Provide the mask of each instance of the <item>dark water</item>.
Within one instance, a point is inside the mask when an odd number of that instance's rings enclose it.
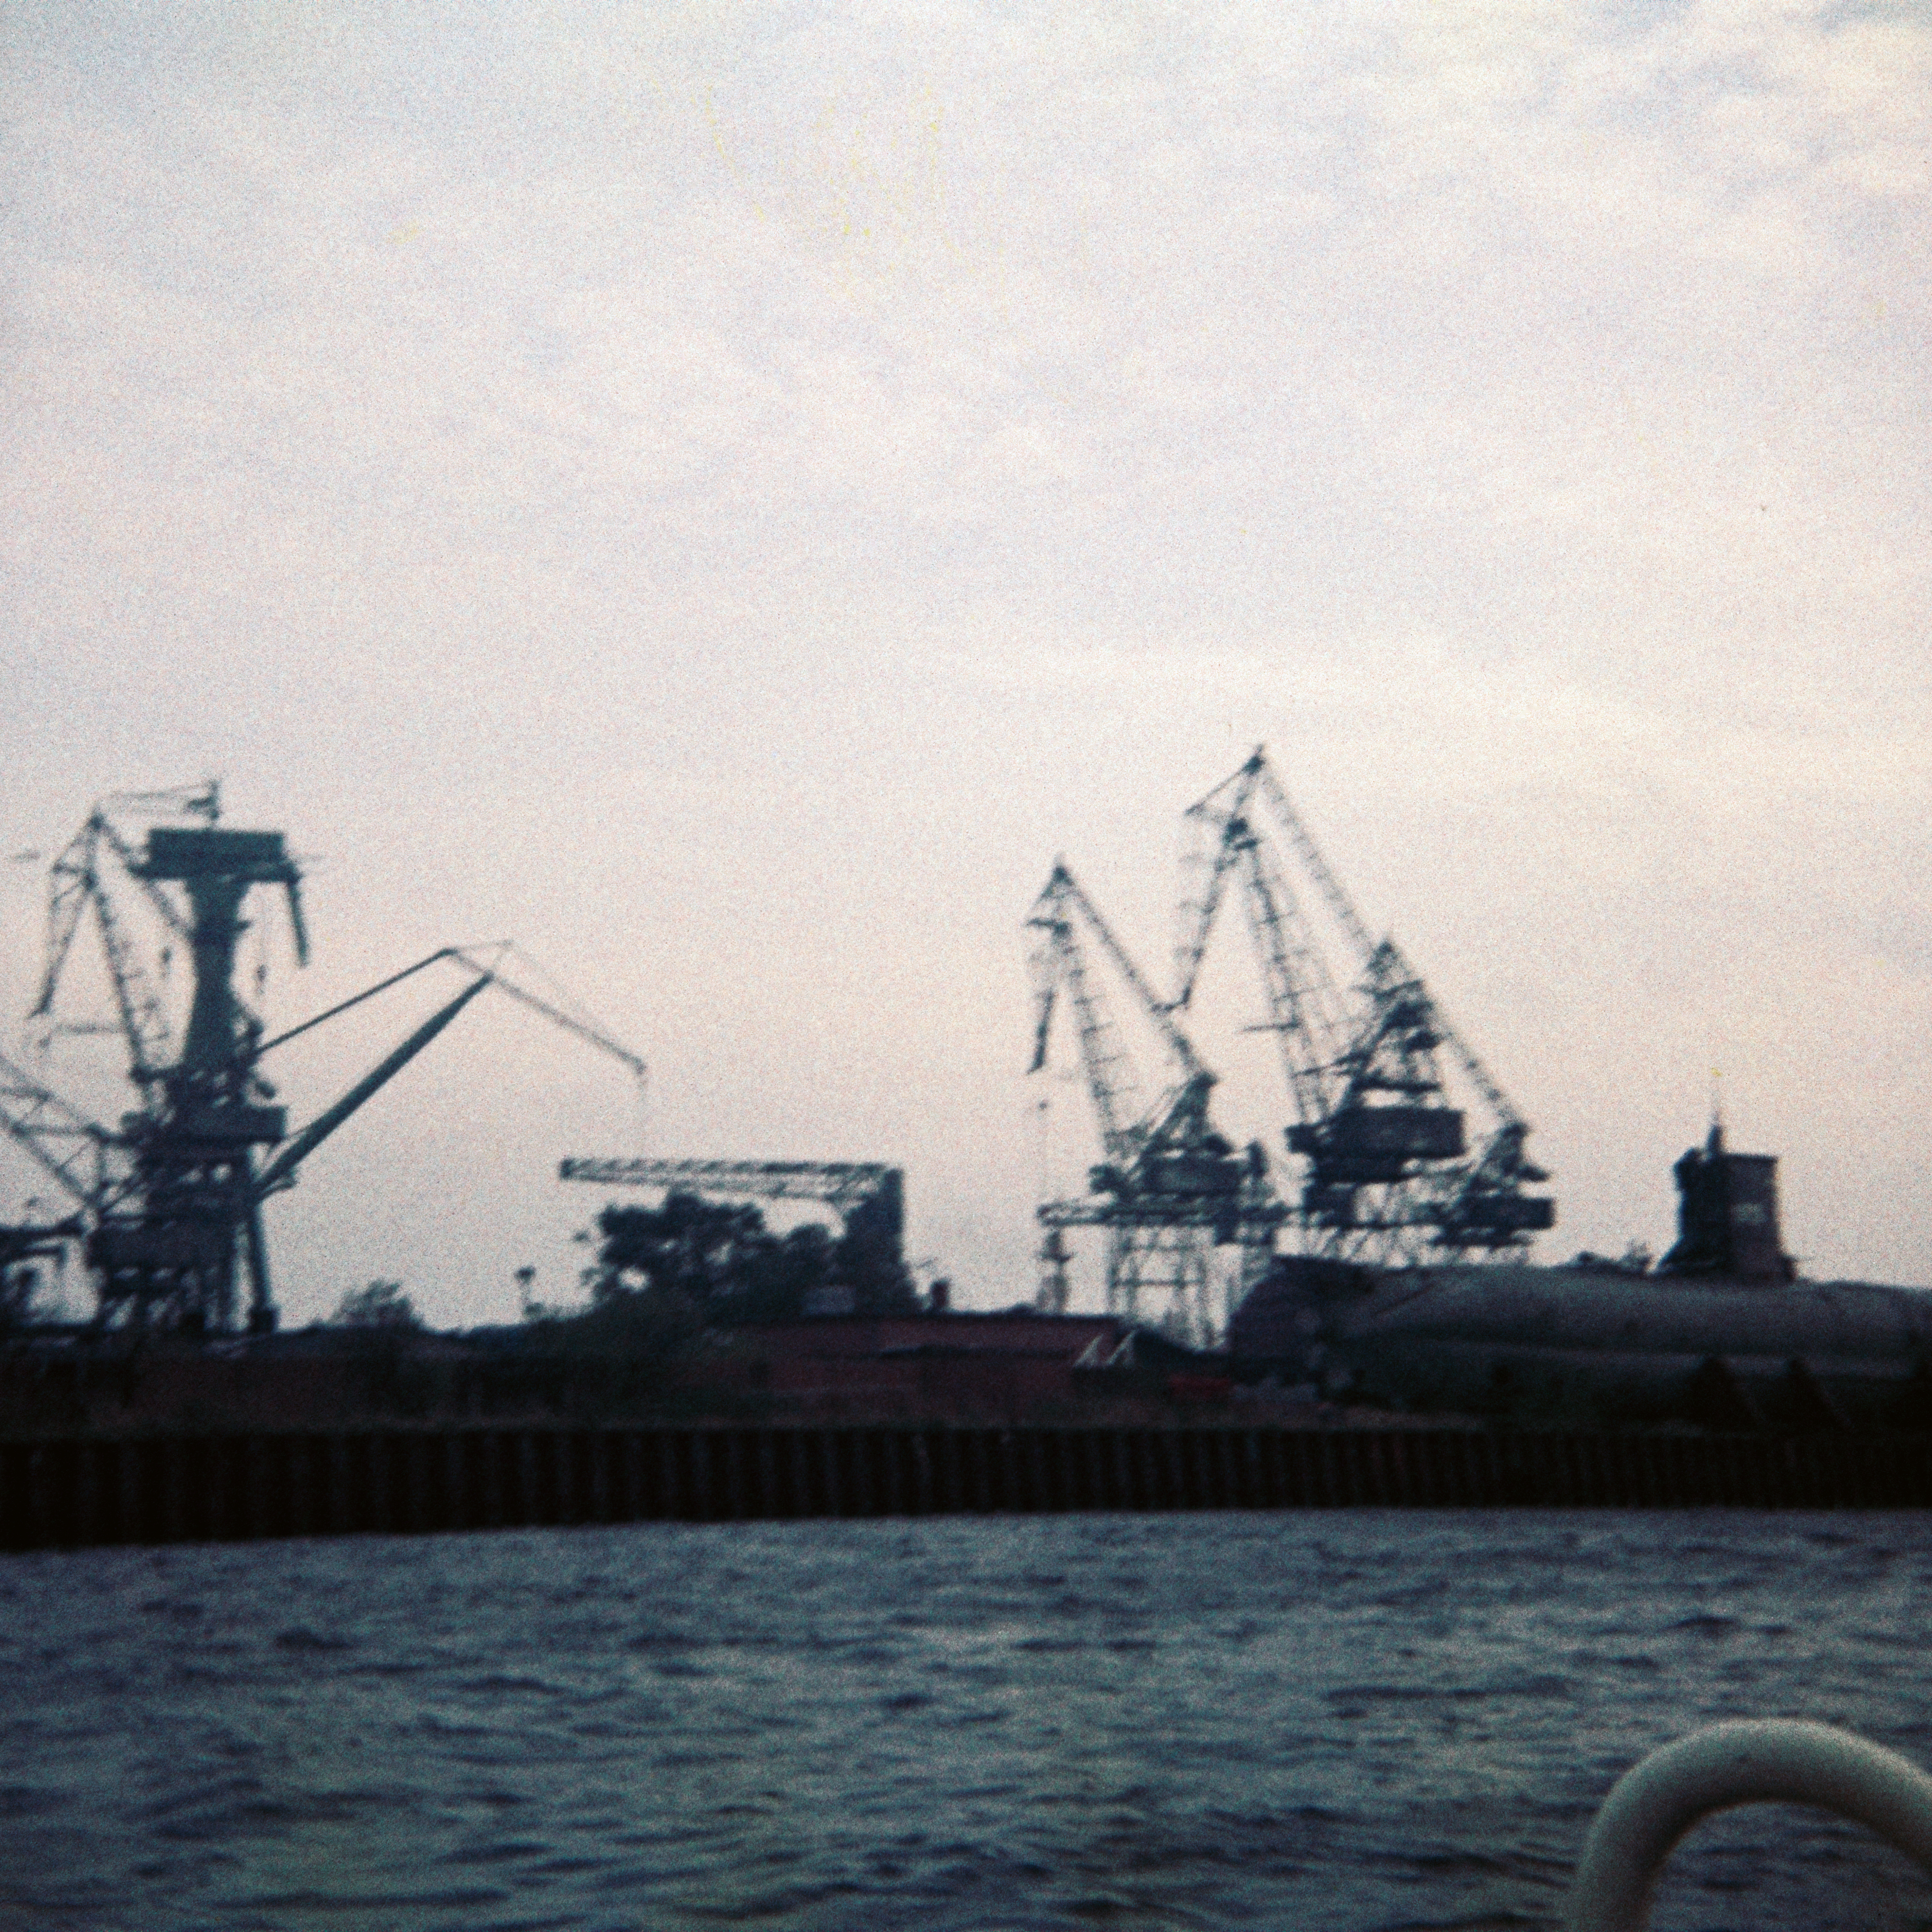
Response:
[[[1932,1519],[1916,1516],[1360,1513],[682,1526],[60,1554],[0,1559],[0,1926],[42,1928],[1516,1928],[1553,1924],[1587,1820],[1616,1775],[1648,1748],[1720,1715],[1796,1714],[1840,1722],[1932,1762],[1932,1679],[1922,1662]],[[1785,1808],[1755,1808],[1705,1826],[1680,1850],[1659,1903],[1661,1928],[1932,1926],[1932,1890],[1859,1829]]]

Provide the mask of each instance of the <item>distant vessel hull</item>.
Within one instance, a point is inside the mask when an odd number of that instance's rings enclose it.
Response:
[[[1504,1415],[1520,1420],[1613,1421],[1680,1418],[1729,1426],[1894,1427],[1932,1424],[1932,1292],[1854,1282],[1752,1283],[1720,1278],[1646,1276],[1607,1268],[1510,1265],[1382,1270],[1299,1258],[1286,1260],[1250,1295],[1231,1322],[1229,1344],[1244,1374],[1410,1408]]]

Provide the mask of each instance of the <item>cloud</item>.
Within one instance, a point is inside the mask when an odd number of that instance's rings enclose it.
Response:
[[[1657,1088],[1735,998],[1772,1064],[1883,1065],[1899,1097],[1929,1084],[1900,1029],[1927,952],[1909,891],[1924,820],[1926,125],[1932,31],[1916,18],[1820,8],[1424,6],[798,15],[569,4],[460,18],[325,8],[284,19],[160,8],[113,22],[44,9],[6,55],[4,361],[8,752],[30,840],[58,840],[98,792],[220,768],[242,809],[334,856],[317,895],[325,974],[370,976],[417,941],[512,929],[638,1031],[660,1065],[659,1125],[722,1150],[902,1154],[933,1226],[973,1232],[961,1275],[1008,1300],[1029,1280],[1019,919],[1052,851],[1064,847],[1146,945],[1167,931],[1174,813],[1264,737],[1364,902],[1406,934],[1550,1123],[1580,1217],[1612,1222],[1635,1162],[1595,1144],[1654,1137]],[[291,1216],[294,1296],[400,1272],[440,1314],[508,1268],[483,1213],[418,1278],[384,1245],[430,1239],[405,1204],[378,1225],[318,1172]],[[482,1045],[442,1093],[458,1117],[516,1112],[536,1142],[593,1129],[506,1048],[501,1088]],[[562,1215],[532,1152],[530,1174],[483,1190],[520,1232]],[[368,1122],[367,1185],[411,1163],[404,1111]],[[1890,1220],[1843,1264],[1894,1272],[1918,1264]],[[1843,1174],[1820,1196],[1850,1230],[1880,1226]],[[1908,1134],[1860,1116],[1878,1168],[1909,1160]]]

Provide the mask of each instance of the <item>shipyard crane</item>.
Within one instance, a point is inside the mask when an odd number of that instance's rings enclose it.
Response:
[[[1194,1339],[1208,1340],[1220,1326],[1209,1301],[1209,1251],[1215,1246],[1240,1245],[1244,1280],[1262,1268],[1286,1211],[1268,1186],[1266,1160],[1258,1146],[1240,1156],[1210,1122],[1208,1103],[1216,1079],[1064,860],[1057,860],[1026,923],[1037,936],[1030,960],[1035,998],[1032,1073],[1046,1066],[1053,1019],[1064,995],[1073,1014],[1082,1065],[1106,1158],[1090,1169],[1086,1197],[1042,1204],[1043,1301],[1064,1306],[1066,1228],[1099,1226],[1108,1234],[1106,1289],[1108,1312],[1138,1319],[1142,1291],[1163,1284],[1170,1290],[1167,1324]],[[1109,962],[1159,1038],[1171,1066],[1172,1082],[1150,1106],[1143,1106],[1136,1073],[1087,955],[1090,944]]]
[[[1286,1130],[1288,1149],[1305,1162],[1298,1218],[1304,1246],[1312,1252],[1382,1263],[1512,1252],[1554,1222],[1554,1202],[1525,1191],[1548,1178],[1525,1156],[1529,1128],[1392,939],[1375,940],[1292,806],[1262,747],[1233,775],[1189,809],[1185,818],[1202,845],[1197,896],[1183,906],[1173,1009],[1188,1009],[1229,879],[1238,880],[1294,1118]],[[1258,802],[1318,896],[1350,961],[1352,998],[1341,991],[1306,910],[1297,898]],[[1490,1125],[1479,1152],[1468,1152],[1464,1109],[1452,1105],[1440,1058],[1445,1048],[1460,1066]]]
[[[82,1205],[88,1259],[96,1272],[104,1318],[125,1312],[192,1328],[227,1328],[234,1318],[238,1254],[250,1280],[252,1324],[268,1326],[272,1306],[255,1169],[257,1150],[284,1138],[286,1115],[256,1066],[262,1024],[232,983],[244,902],[257,886],[279,885],[286,893],[298,962],[308,958],[297,867],[280,833],[236,830],[220,825],[218,789],[212,784],[198,791],[119,795],[98,803],[51,868],[46,964],[32,1015],[56,1028],[56,1000],[80,929],[91,913],[97,927],[140,1105],[110,1136],[94,1130],[109,1166]],[[117,901],[124,891],[145,901],[168,936],[164,963],[178,943],[190,955],[194,991],[179,1044]],[[9,1131],[45,1148],[60,1113],[46,1098],[32,1095]],[[193,823],[149,823],[138,850],[118,822],[128,814]]]
[[[443,1030],[471,1001],[491,986],[624,1062],[641,1082],[644,1063],[598,1029],[516,985],[503,971],[508,941],[484,964],[468,948],[446,947],[274,1039],[233,983],[244,902],[258,886],[285,890],[298,964],[308,957],[298,866],[280,832],[238,830],[222,824],[218,788],[116,796],[98,804],[51,868],[46,963],[32,1013],[53,1033],[99,1029],[62,1024],[56,1010],[79,932],[92,915],[140,1105],[111,1129],[93,1120],[22,1068],[0,1059],[0,1129],[50,1174],[75,1204],[61,1238],[80,1239],[96,1277],[100,1321],[217,1333],[235,1326],[238,1278],[247,1274],[251,1330],[275,1325],[261,1208],[269,1196],[294,1184],[299,1165]],[[332,1106],[293,1136],[260,1064],[269,1051],[440,961],[464,970],[466,985]],[[190,957],[193,988],[179,1042],[122,910],[125,897],[142,901],[162,926],[164,970],[178,944]],[[123,828],[130,815],[149,820],[139,840]]]
[[[773,1200],[804,1199],[830,1205],[841,1216],[844,1239],[862,1249],[886,1272],[903,1266],[904,1170],[881,1163],[680,1158],[567,1157],[560,1165],[560,1179],[610,1187],[638,1187],[712,1196]]]
[[[219,818],[218,788],[208,787],[165,792],[117,794],[98,803],[50,868],[46,956],[40,985],[30,1017],[51,1019],[56,989],[80,927],[91,912],[94,917],[130,1060],[129,1074],[151,1111],[163,1106],[164,1070],[171,1064],[170,1030],[164,1009],[131,942],[109,883],[112,869],[142,894],[176,940],[194,944],[193,928],[181,909],[160,889],[114,821],[110,812],[146,811],[196,818],[213,826]],[[293,876],[286,880],[299,951],[305,959],[306,946]]]

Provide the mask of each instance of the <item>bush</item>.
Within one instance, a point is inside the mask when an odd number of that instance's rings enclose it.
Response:
[[[365,1288],[346,1293],[328,1322],[334,1327],[394,1331],[419,1331],[424,1325],[398,1282],[379,1280],[370,1282]]]

